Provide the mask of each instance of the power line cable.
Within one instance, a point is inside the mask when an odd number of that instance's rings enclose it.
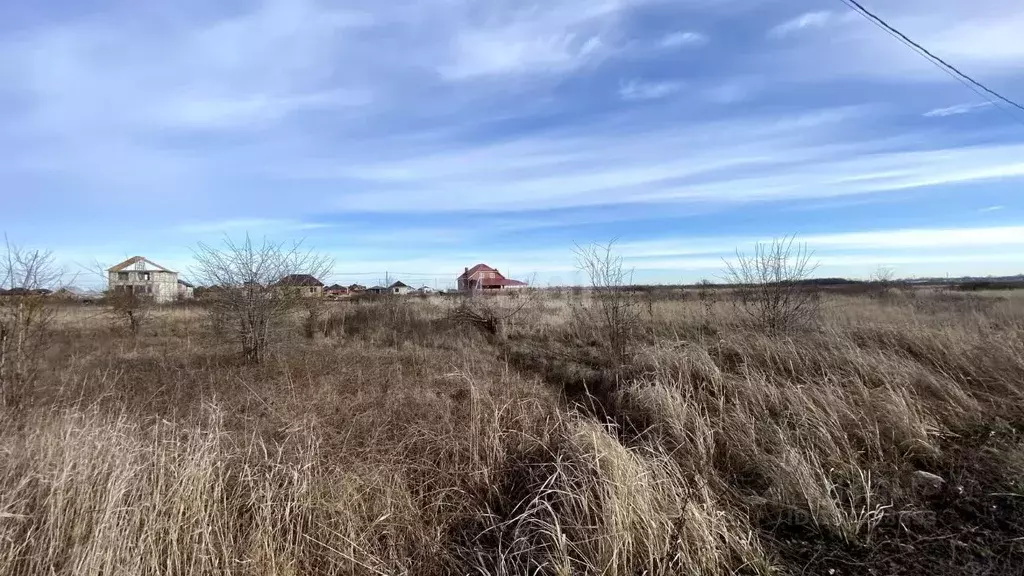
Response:
[[[947,61],[932,52],[903,33],[869,10],[856,0],[839,0],[873,24],[889,34],[930,62],[941,70],[985,99],[991,104],[1002,110],[1018,121],[1024,123],[1024,119],[1016,112],[1005,107],[1007,105],[1024,113],[1024,106],[986,86]]]

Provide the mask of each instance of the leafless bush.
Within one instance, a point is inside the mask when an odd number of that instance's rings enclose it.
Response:
[[[6,406],[19,405],[23,392],[35,380],[51,331],[54,309],[46,300],[48,293],[62,280],[63,272],[56,264],[52,253],[48,251],[30,250],[11,244],[5,236],[5,248],[0,265],[0,288],[3,292],[0,296],[0,399]]]
[[[532,288],[515,292],[496,294],[478,294],[459,297],[449,311],[449,317],[457,323],[475,326],[486,333],[501,339],[506,337],[509,325],[514,322],[516,318],[522,315],[536,302],[539,292]]]
[[[328,257],[303,248],[301,242],[288,245],[264,240],[257,245],[247,234],[243,242],[237,243],[226,237],[220,249],[200,242],[195,250],[196,268],[192,274],[200,283],[217,288],[209,291],[210,311],[227,322],[229,334],[236,338],[247,361],[258,363],[263,360],[272,341],[287,315],[301,305],[308,297],[301,290],[279,285],[279,281],[286,276],[297,274],[308,274],[319,279],[328,274],[333,263]]]
[[[105,299],[105,303],[110,307],[110,312],[116,325],[126,325],[132,335],[137,335],[149,314],[152,303],[152,299],[144,295],[126,291],[111,291]]]
[[[641,312],[639,300],[630,294],[629,288],[632,284],[632,270],[624,268],[622,258],[613,252],[614,245],[614,241],[604,245],[595,243],[584,247],[577,245],[574,250],[577,268],[588,276],[590,283],[590,305],[578,305],[573,308],[574,321],[579,325],[599,332],[613,362],[618,365],[624,362],[630,342],[638,327]]]
[[[795,243],[795,236],[772,239],[772,243],[756,243],[753,255],[748,255],[737,250],[735,262],[726,261],[725,280],[736,287],[739,304],[750,320],[769,333],[780,333],[807,323],[819,313],[819,297],[815,290],[805,284],[817,267],[817,263],[812,261],[813,253],[805,244]]]
[[[871,285],[875,294],[879,297],[886,297],[891,295],[894,285],[895,272],[891,267],[879,266],[871,277]]]

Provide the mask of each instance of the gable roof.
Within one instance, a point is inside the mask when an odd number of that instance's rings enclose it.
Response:
[[[184,280],[180,279],[178,279],[177,283],[188,288],[194,288],[194,285]]]
[[[392,288],[400,288],[404,287],[405,288],[409,288],[409,286],[404,283],[400,281],[396,281],[389,287]]]
[[[108,272],[120,272],[140,262],[147,263],[160,271],[175,273],[171,270],[159,265],[152,261],[142,256],[134,256],[108,269]]]
[[[346,291],[350,290],[348,288],[339,284],[334,284],[324,289],[327,290],[334,291],[338,291],[342,290]]]
[[[497,270],[485,264],[481,263],[470,268],[463,273],[459,278],[469,278],[477,272],[481,271],[490,272],[498,272]]]
[[[323,283],[313,276],[309,274],[293,274],[283,277],[278,283],[279,285],[288,286],[323,286]]]
[[[362,285],[358,284],[353,284],[348,287],[350,291],[364,290],[367,288],[366,287]]]

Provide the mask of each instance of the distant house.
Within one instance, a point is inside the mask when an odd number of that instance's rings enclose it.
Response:
[[[367,290],[366,286],[361,285],[356,283],[348,286],[349,293],[354,293],[363,292]]]
[[[323,296],[324,284],[312,275],[308,274],[293,274],[281,278],[276,285],[280,287],[293,289],[299,292],[302,296],[309,297],[318,297]]]
[[[521,281],[506,278],[496,269],[482,263],[465,269],[463,274],[457,277],[458,289],[463,292],[513,290],[525,288],[527,284]]]
[[[388,292],[388,288],[378,285],[365,289],[366,293],[377,294],[384,294]]]
[[[178,293],[178,299],[192,299],[194,296],[194,285],[184,280],[178,279],[177,283]]]
[[[60,296],[60,290],[56,293],[49,289],[39,288],[41,289],[17,288],[10,289],[0,289],[0,296]]]
[[[118,294],[132,294],[147,297],[158,303],[173,302],[179,295],[178,273],[163,267],[141,256],[135,256],[108,269],[108,288],[111,293]]]
[[[341,297],[348,296],[351,292],[349,288],[338,284],[334,284],[324,289],[325,296],[334,297]]]
[[[417,293],[424,294],[430,294],[434,292],[434,291],[431,287],[427,286],[423,286],[416,290]]]
[[[400,281],[397,281],[391,285],[388,290],[390,294],[401,295],[408,294],[411,289],[408,285]]]

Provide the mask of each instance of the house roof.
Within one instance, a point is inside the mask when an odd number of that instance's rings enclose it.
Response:
[[[283,277],[278,283],[279,285],[290,286],[323,286],[323,283],[313,276],[309,274],[293,274]]]
[[[350,289],[348,288],[339,284],[335,284],[326,288],[326,290],[333,291],[343,291],[341,290],[347,291]]]
[[[408,288],[410,287],[406,284],[400,281],[396,281],[389,287],[392,288]]]
[[[492,279],[484,279],[479,281],[479,284],[485,287],[492,286],[527,286],[526,283],[518,280],[502,278],[496,278]]]
[[[140,262],[147,263],[162,271],[174,273],[173,271],[161,266],[146,258],[141,256],[134,256],[108,269],[108,272],[120,272]]]
[[[459,278],[468,278],[477,272],[482,271],[492,272],[497,272],[497,270],[485,264],[481,263],[470,268],[463,273]]]
[[[178,279],[177,283],[186,287],[190,288],[194,288],[194,285],[184,280],[180,279]]]
[[[348,288],[353,291],[358,290],[365,290],[366,288],[365,286],[358,284],[353,284],[348,287]]]

